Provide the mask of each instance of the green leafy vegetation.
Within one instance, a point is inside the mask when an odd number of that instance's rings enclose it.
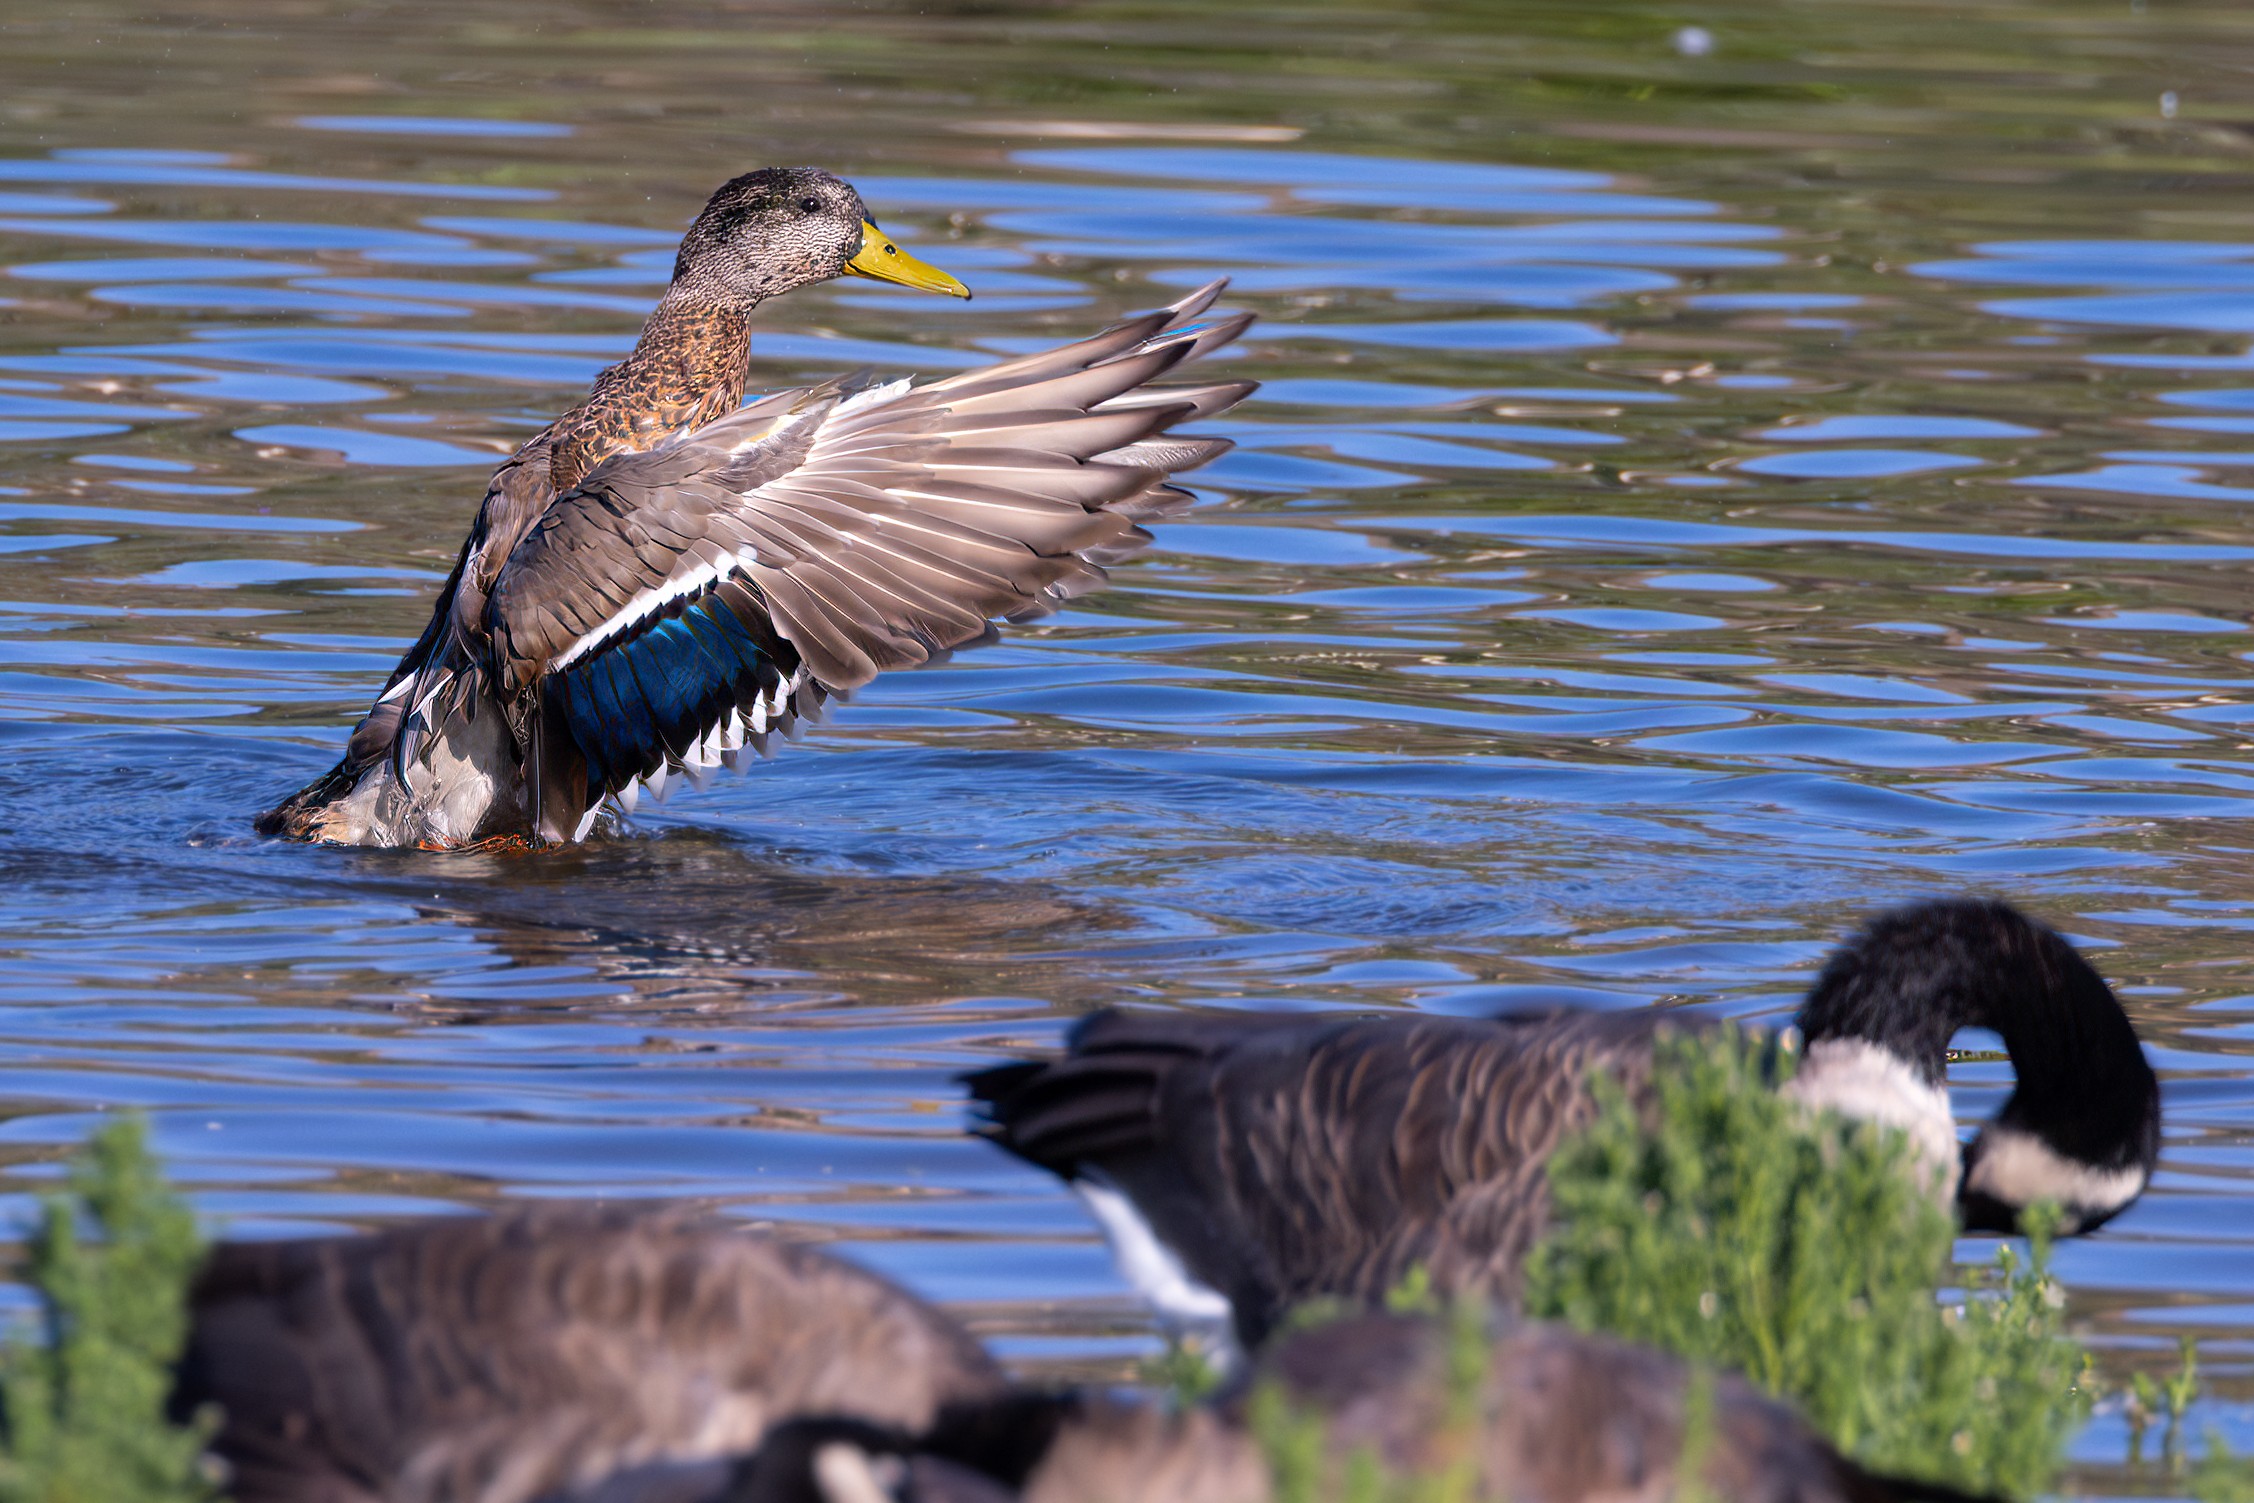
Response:
[[[165,1411],[172,1370],[187,1332],[186,1291],[203,1254],[191,1211],[166,1186],[138,1121],[122,1120],[95,1134],[73,1167],[66,1192],[49,1198],[26,1246],[28,1281],[38,1296],[39,1327],[0,1349],[0,1503],[197,1503],[216,1494],[200,1463],[204,1431],[169,1423]]]
[[[1141,1364],[1139,1375],[1143,1383],[1164,1392],[1176,1406],[1186,1406],[1202,1402],[1221,1388],[1226,1373],[1201,1347],[1180,1339],[1170,1340],[1163,1354]]]
[[[2183,1435],[2186,1418],[2201,1389],[2197,1341],[2187,1336],[2179,1338],[2179,1366],[2175,1373],[2156,1380],[2144,1370],[2131,1373],[2123,1391],[2123,1414],[2128,1428],[2127,1461],[2132,1467],[2143,1463],[2146,1437],[2155,1419],[2165,1420],[2161,1440],[2161,1460],[2169,1474],[2181,1476],[2184,1468]]]
[[[1900,1133],[1809,1115],[1772,1089],[1772,1050],[1732,1028],[1663,1040],[1647,1111],[1614,1081],[1599,1080],[1600,1111],[1590,1129],[1551,1161],[1556,1224],[1528,1265],[1526,1312],[1658,1346],[1702,1363],[1739,1370],[1763,1388],[1793,1402],[1844,1452],[1873,1468],[1974,1489],[2032,1497],[2056,1477],[2067,1439],[2088,1410],[2084,1351],[2064,1332],[2063,1293],[2044,1268],[2045,1236],[2036,1235],[2030,1264],[2005,1247],[1992,1267],[1967,1273],[1952,1266],[1954,1221],[1922,1188]],[[1935,1292],[1953,1283],[1965,1287],[1946,1301]]]
[[[2180,1363],[2178,1371],[2165,1381],[2164,1388],[2171,1425],[2180,1426],[2200,1390],[2197,1341],[2187,1336],[2179,1338]]]
[[[2205,1456],[2191,1471],[2189,1481],[2191,1495],[2201,1503],[2254,1503],[2254,1458],[2236,1456],[2219,1434],[2209,1434]]]
[[[2254,1458],[2235,1453],[2219,1429],[2207,1429],[2203,1452],[2195,1461],[2187,1456],[2183,1436],[2193,1407],[2204,1390],[2197,1339],[2181,1336],[2177,1370],[2157,1381],[2147,1372],[2135,1372],[2123,1386],[2123,1414],[2129,1428],[2127,1463],[2132,1471],[2144,1470],[2144,1480],[2170,1493],[2186,1495],[2203,1503],[2254,1503]],[[2156,1419],[2165,1421],[2158,1468],[2147,1468],[2144,1453],[2145,1434]]]

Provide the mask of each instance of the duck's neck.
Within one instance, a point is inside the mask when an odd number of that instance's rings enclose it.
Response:
[[[1962,1026],[1984,1026],[2000,1034],[2015,1071],[2014,1093],[1964,1156],[1963,1204],[1968,1226],[2008,1230],[2017,1209],[2044,1198],[2061,1202],[2080,1225],[2093,1224],[2140,1194],[2157,1152],[2158,1087],[2132,1027],[2105,980],[2060,936],[1997,902],[1959,901],[1928,903],[1877,919],[1833,956],[1803,1007],[1799,1020],[1814,1062],[1819,1048],[1874,1047],[1894,1057],[1936,1091],[1941,1087],[1949,1041]]]
[[[586,401],[559,420],[552,430],[551,476],[558,491],[568,490],[602,459],[614,453],[646,449],[677,432],[724,415],[741,403],[749,362],[749,307],[721,305],[671,287],[647,320],[632,354],[600,375]]]

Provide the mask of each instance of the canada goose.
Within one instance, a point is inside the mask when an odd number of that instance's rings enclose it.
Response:
[[[1118,1393],[1026,1390],[990,1402],[965,1404],[948,1412],[934,1429],[920,1435],[816,1417],[782,1426],[737,1466],[716,1503],[811,1503],[1199,1503],[1268,1503],[1269,1473],[1258,1447],[1236,1422],[1207,1407],[1173,1409]],[[648,1493],[607,1490],[551,1503],[675,1503]]]
[[[1672,1497],[1692,1381],[1684,1364],[1651,1350],[1530,1322],[1492,1324],[1466,1428],[1458,1317],[1371,1316],[1300,1330],[1277,1342],[1231,1398],[1181,1410],[1106,1393],[1015,1388],[961,1328],[888,1283],[820,1253],[684,1212],[540,1205],[480,1218],[442,1218],[366,1237],[222,1245],[199,1280],[173,1408],[182,1417],[216,1404],[225,1420],[216,1440],[233,1503],[1008,1503],[1269,1503],[1276,1491],[1268,1457],[1246,1422],[1251,1393],[1278,1384],[1296,1411],[1323,1418],[1335,1457],[1367,1447],[1398,1472],[1471,1459],[1479,1497],[1523,1503],[1600,1503]],[[1870,1476],[1840,1459],[1784,1407],[1730,1377],[1714,1377],[1704,1477],[1722,1496],[1754,1503],[1871,1503],[1958,1495]]]
[[[835,694],[982,637],[994,618],[1023,619],[1103,579],[1101,566],[1148,542],[1137,523],[1186,499],[1167,479],[1224,451],[1225,440],[1164,438],[1170,427],[1232,407],[1253,385],[1150,386],[1167,371],[1238,337],[1250,315],[1201,319],[1222,283],[1076,343],[917,386],[839,380],[741,403],[749,367],[749,313],[767,298],[848,273],[968,298],[962,283],[905,255],[872,223],[852,186],[815,169],[762,169],[719,188],[683,239],[671,281],[628,358],[600,374],[587,399],[530,440],[496,471],[433,615],[330,771],[256,820],[262,833],[344,844],[435,847],[583,839],[607,800],[622,809],[740,760]]]
[[[697,1464],[753,1451],[771,1424],[801,1413],[831,1414],[920,1433],[947,1404],[1000,1394],[1003,1375],[979,1345],[952,1322],[892,1284],[826,1255],[682,1212],[531,1206],[480,1218],[437,1218],[369,1236],[221,1245],[192,1291],[192,1328],[173,1403],[182,1416],[217,1403],[225,1420],[214,1449],[228,1463],[233,1503],[520,1503],[589,1486],[621,1472],[693,1485]]]
[[[1789,1408],[1731,1374],[1694,1375],[1683,1362],[1656,1351],[1548,1324],[1500,1322],[1489,1331],[1482,1365],[1467,1374],[1453,1318],[1367,1314],[1282,1336],[1234,1393],[1213,1407],[1176,1411],[1106,1395],[1012,1395],[989,1405],[967,1405],[915,1443],[817,1421],[785,1427],[739,1475],[729,1503],[1267,1503],[1284,1491],[1247,1416],[1263,1386],[1277,1390],[1294,1416],[1321,1423],[1323,1451],[1337,1481],[1358,1451],[1396,1476],[1433,1477],[1452,1468],[1462,1490],[1431,1495],[1514,1503],[1661,1503],[1681,1496],[1687,1424],[1703,1427],[1690,1440],[1706,1495],[1739,1503],[1964,1503],[1952,1488],[1871,1474],[1840,1455]],[[660,1503],[654,1498],[584,1500],[588,1503]],[[1371,1496],[1336,1487],[1315,1497]]]
[[[1322,1296],[1372,1302],[1421,1265],[1439,1290],[1515,1298],[1521,1262],[1548,1220],[1547,1156],[1594,1114],[1587,1080],[1601,1066],[1635,1089],[1647,1079],[1654,1033],[1680,1015],[1647,1009],[1478,1019],[1100,1011],[1078,1025],[1062,1058],[1002,1064],[966,1077],[996,1143],[1068,1179],[1089,1205],[1126,1273],[1172,1326],[1231,1325],[1250,1350],[1286,1309]],[[2125,1014],[2102,978],[2058,935],[1996,901],[1933,901],[1876,918],[1832,955],[1798,1014],[1806,1054],[1787,1090],[1810,1105],[1903,1127],[1972,1230],[2011,1230],[2018,1210],[2042,1199],[2061,1204],[2068,1232],[2094,1229],[2142,1194],[2158,1154],[2158,1085]],[[1960,1154],[1943,1080],[1948,1041],[1967,1025],[2001,1034],[2018,1077],[2010,1100]]]
[[[1514,1503],[1591,1503],[1595,1500],[1669,1500],[1687,1495],[1679,1472],[1687,1423],[1700,1424],[1695,1387],[1705,1383],[1706,1434],[1691,1438],[1707,1496],[1743,1503],[1816,1503],[1820,1500],[1961,1499],[1953,1489],[1870,1474],[1841,1456],[1788,1407],[1731,1374],[1695,1375],[1683,1362],[1654,1349],[1576,1332],[1559,1324],[1499,1322],[1490,1333],[1483,1374],[1472,1381],[1468,1417],[1450,1416],[1464,1379],[1446,1318],[1369,1314],[1286,1336],[1264,1355],[1255,1380],[1276,1383],[1302,1409],[1325,1417],[1332,1455],[1372,1450],[1396,1472],[1431,1470],[1455,1458],[1469,1463],[1476,1497]]]

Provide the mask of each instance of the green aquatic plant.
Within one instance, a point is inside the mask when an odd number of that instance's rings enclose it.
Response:
[[[1771,1088],[1784,1064],[1766,1044],[1731,1028],[1663,1039],[1645,1107],[1611,1079],[1598,1080],[1599,1111],[1590,1128],[1551,1160],[1554,1225],[1527,1265],[1526,1313],[1653,1344],[1698,1362],[1743,1371],[1755,1384],[1794,1403],[1844,1452],[1871,1468],[1986,1491],[2032,1497],[2055,1478],[2067,1439],[2087,1410],[2083,1349],[2064,1331],[2063,1292],[2045,1270],[2046,1233],[2038,1228],[2026,1263],[2007,1245],[1988,1269],[1953,1268],[1954,1220],[1925,1192],[1901,1133],[1809,1115]],[[1945,1301],[1935,1291],[1953,1282],[1963,1289]]]
[[[1186,1407],[1206,1400],[1222,1387],[1225,1372],[1203,1349],[1185,1340],[1169,1340],[1164,1353],[1141,1364],[1140,1377],[1144,1383],[1161,1391],[1177,1406]]]
[[[2207,1438],[2206,1454],[2190,1471],[2189,1494],[2200,1503],[2254,1503],[2254,1457],[2242,1457],[2235,1454],[2219,1433],[2210,1432]]]
[[[2180,1427],[2200,1389],[2198,1344],[2196,1339],[2187,1335],[2179,1338],[2179,1370],[2164,1382],[2171,1428]]]
[[[1399,1315],[1438,1314],[1443,1312],[1443,1306],[1433,1285],[1429,1267],[1419,1262],[1384,1295],[1383,1306],[1390,1313]]]
[[[2133,1467],[2143,1464],[2145,1440],[2155,1419],[2164,1416],[2160,1458],[2171,1475],[2181,1477],[2187,1468],[2183,1445],[2184,1424],[2202,1388],[2197,1339],[2185,1335],[2179,1338],[2179,1364],[2176,1372],[2157,1381],[2145,1371],[2131,1372],[2123,1389],[2123,1416],[2128,1430],[2125,1461]]]
[[[172,1369],[187,1336],[187,1291],[203,1252],[192,1214],[165,1183],[137,1119],[113,1122],[92,1137],[73,1165],[66,1192],[49,1197],[26,1242],[25,1276],[37,1297],[38,1325],[0,1347],[0,1503],[199,1503],[217,1494],[200,1461],[207,1432],[201,1427],[172,1425],[165,1414]]]
[[[2182,1447],[2184,1423],[2202,1388],[2197,1340],[2189,1336],[2179,1337],[2179,1365],[2175,1373],[2157,1380],[2148,1371],[2131,1372],[2122,1387],[2123,1417],[2128,1431],[2125,1460],[2132,1467],[2143,1464],[2145,1441],[2156,1418],[2165,1418],[2161,1441],[2161,1458],[2171,1475],[2183,1475],[2186,1460]]]
[[[2125,1386],[2123,1411],[2128,1433],[2126,1443],[2126,1461],[2131,1467],[2144,1463],[2145,1441],[2158,1406],[2158,1390],[2150,1376],[2142,1371],[2131,1374]]]

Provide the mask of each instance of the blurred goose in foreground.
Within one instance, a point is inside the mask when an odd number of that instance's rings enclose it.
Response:
[[[1245,1391],[1217,1407],[1173,1410],[1115,1395],[1013,1389],[966,1332],[894,1286],[825,1255],[684,1213],[546,1205],[475,1219],[439,1219],[367,1237],[221,1246],[200,1281],[175,1404],[183,1414],[216,1403],[226,1419],[217,1441],[234,1503],[1000,1503],[1267,1503],[1277,1492],[1264,1451],[1244,1428]],[[1439,1318],[1371,1317],[1314,1328],[1277,1343],[1253,1381],[1280,1385],[1295,1410],[1327,1420],[1333,1462],[1366,1448],[1399,1473],[1468,1461],[1473,1497],[1524,1503],[1596,1503],[1673,1497],[1691,1381],[1683,1364],[1649,1350],[1534,1324],[1493,1328],[1467,1413],[1457,1332]],[[1958,1495],[1870,1476],[1839,1457],[1786,1408],[1731,1378],[1715,1378],[1702,1475],[1718,1496],[1750,1503],[1871,1503]]]
[[[1004,1377],[982,1348],[953,1322],[890,1283],[831,1257],[687,1214],[552,1206],[521,1207],[483,1218],[438,1218],[370,1236],[220,1245],[192,1294],[193,1325],[174,1400],[181,1415],[215,1403],[225,1418],[214,1448],[228,1465],[233,1503],[520,1503],[640,1471],[646,1487],[695,1485],[692,1463],[752,1452],[772,1425],[802,1413],[840,1416],[915,1434],[930,1428],[946,1405],[1000,1395]]]
[[[715,194],[682,241],[673,276],[630,356],[600,375],[587,399],[529,441],[496,471],[432,618],[328,773],[257,819],[261,832],[317,842],[424,847],[584,838],[607,800],[621,809],[740,761],[830,696],[983,637],[994,619],[1023,619],[1103,580],[1102,566],[1149,541],[1137,524],[1186,500],[1167,479],[1224,451],[1225,440],[1165,437],[1174,426],[1230,408],[1252,384],[1151,385],[1175,367],[1236,339],[1251,316],[1204,318],[1222,283],[1076,343],[917,386],[839,380],[742,403],[749,363],[749,313],[768,298],[845,274],[968,298],[961,282],[906,255],[874,226],[851,186],[815,169],[766,169],[732,180]]]
[[[996,1143],[1066,1178],[1090,1206],[1128,1277],[1176,1327],[1229,1325],[1250,1350],[1293,1305],[1326,1296],[1373,1302],[1421,1265],[1440,1290],[1515,1299],[1521,1262],[1548,1222],[1547,1157],[1594,1114],[1588,1079],[1600,1067],[1642,1090],[1658,1030],[1686,1020],[1666,1009],[1474,1019],[1326,1014],[1099,1012],[1078,1025],[1062,1058],[997,1065],[967,1077]],[[2019,1209],[2047,1199],[2063,1207],[2069,1233],[2094,1229],[2142,1194],[2156,1161],[2160,1127],[2158,1084],[2124,1012],[2103,979],[2059,936],[2000,903],[1951,899],[1878,917],[1832,955],[1798,1014],[1805,1056],[1786,1090],[1810,1106],[1903,1128],[1970,1230],[2012,1230]],[[1948,1044],[1964,1026],[2000,1033],[2015,1067],[2016,1089],[2001,1111],[1960,1151],[1943,1079]]]
[[[786,1427],[735,1473],[728,1503],[1273,1503],[1276,1498],[1446,1497],[1481,1503],[1664,1503],[1693,1495],[1682,1472],[1688,1424],[1702,1427],[1692,1444],[1704,1496],[1741,1503],[1969,1503],[1966,1495],[1948,1487],[1870,1473],[1840,1455],[1789,1408],[1730,1374],[1695,1379],[1684,1363],[1656,1351],[1546,1324],[1494,1325],[1472,1372],[1450,1318],[1373,1314],[1317,1326],[1280,1339],[1232,1394],[1212,1407],[1173,1410],[1112,1395],[1022,1393],[958,1411],[921,1441],[817,1420]],[[1311,1486],[1285,1483],[1246,1420],[1261,1389],[1280,1397],[1296,1420],[1320,1423],[1322,1436]],[[1423,1490],[1356,1487],[1351,1479],[1373,1461],[1394,1479],[1424,1478]],[[658,1503],[655,1499],[607,1495],[574,1503]]]

